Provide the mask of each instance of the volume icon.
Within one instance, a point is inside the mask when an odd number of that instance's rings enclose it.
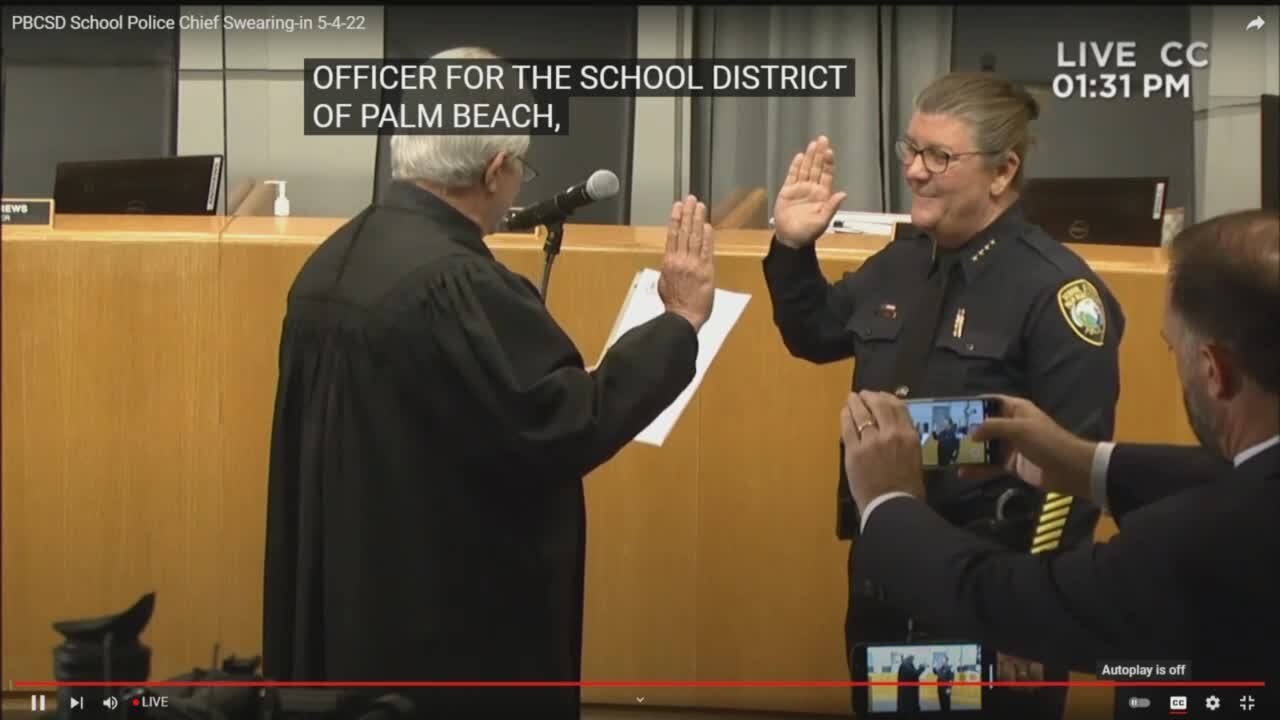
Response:
[[[113,710],[117,709],[118,705],[118,701],[116,697],[112,696],[114,697],[109,697],[102,700],[102,705],[107,708]]]

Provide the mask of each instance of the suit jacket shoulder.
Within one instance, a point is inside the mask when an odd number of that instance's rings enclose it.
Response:
[[[1147,505],[1169,495],[1212,482],[1231,473],[1231,464],[1200,447],[1145,444],[1121,443],[1114,447],[1107,469],[1107,498],[1110,511],[1121,523],[1130,511]]]

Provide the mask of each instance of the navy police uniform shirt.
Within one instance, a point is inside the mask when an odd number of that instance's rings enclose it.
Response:
[[[1083,437],[1099,440],[1112,438],[1119,387],[1118,349],[1125,324],[1121,308],[1106,286],[1079,256],[1028,221],[1016,205],[959,250],[939,250],[927,233],[909,225],[899,226],[895,240],[833,285],[822,274],[813,245],[794,250],[774,240],[763,264],[776,324],[791,355],[819,364],[855,358],[853,389],[895,392],[899,345],[905,322],[939,254],[959,253],[960,271],[954,271],[941,311],[922,375],[913,381],[907,397],[920,398],[1000,393],[1028,398],[1064,427]],[[1048,496],[1026,511],[1030,515],[1042,512],[1039,525],[1019,533],[1020,550],[1051,539],[1050,550],[1090,538],[1099,512],[1083,500]],[[974,493],[972,485],[959,482],[952,472],[935,472],[927,476],[928,502],[955,524],[971,524],[977,519],[950,511],[966,504],[962,496]],[[846,484],[840,481],[838,535],[845,540],[857,534],[857,512]],[[992,502],[988,499],[977,514],[989,514]]]

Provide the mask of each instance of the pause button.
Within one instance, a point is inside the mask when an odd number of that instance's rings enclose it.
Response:
[[[39,695],[33,694],[31,697],[31,711],[46,711],[46,699],[44,695]]]

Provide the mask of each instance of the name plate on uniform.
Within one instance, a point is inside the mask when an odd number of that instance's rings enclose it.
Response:
[[[54,201],[50,199],[17,199],[3,198],[0,202],[0,219],[4,225],[19,225],[52,227],[54,216]]]

